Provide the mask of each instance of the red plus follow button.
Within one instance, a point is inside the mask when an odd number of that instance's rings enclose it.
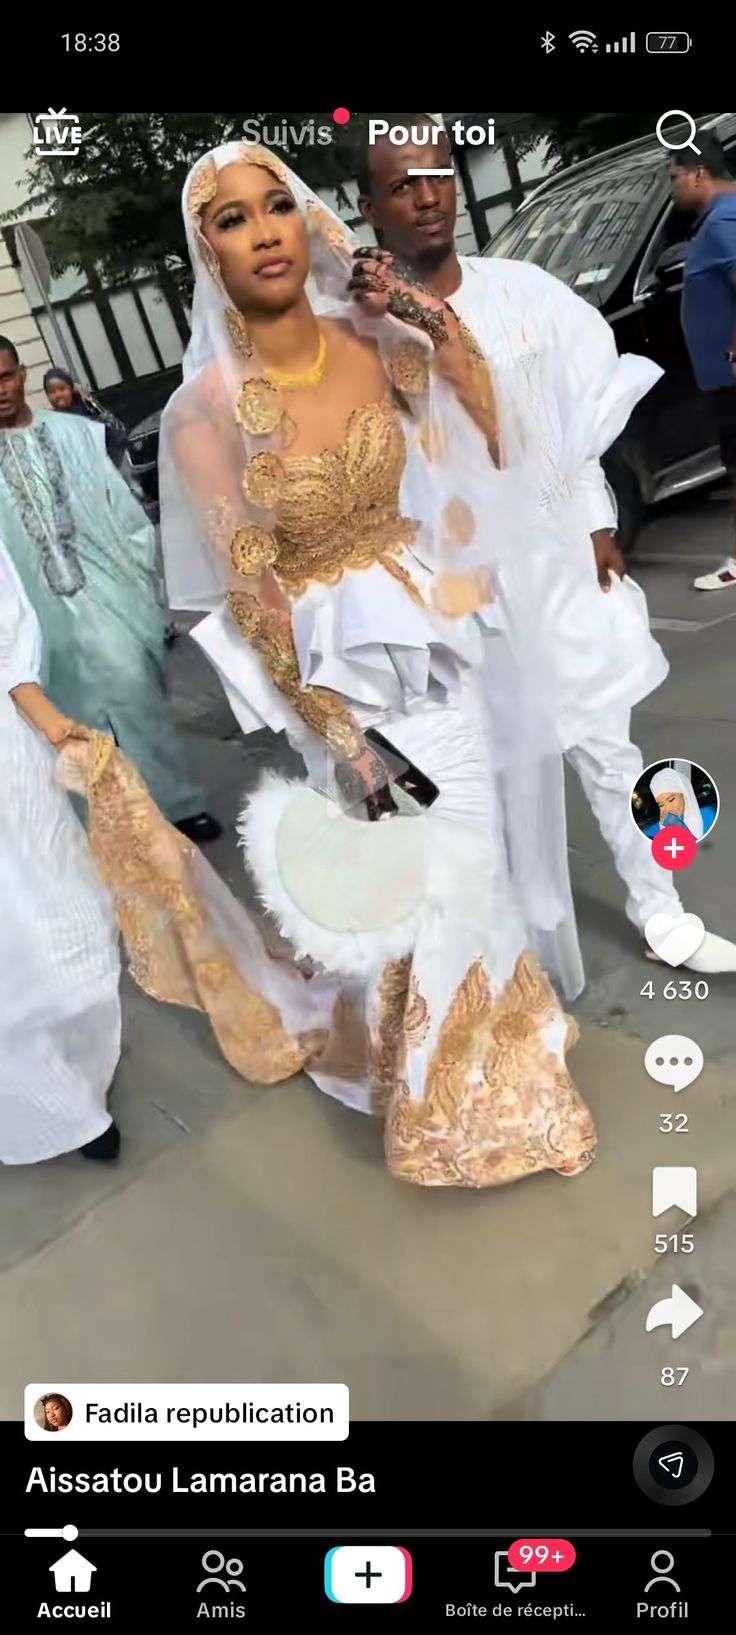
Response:
[[[565,1572],[572,1567],[576,1559],[576,1550],[571,1542],[560,1539],[532,1539],[514,1541],[508,1552],[509,1565],[514,1569],[527,1572]]]
[[[664,868],[671,871],[679,870],[690,865],[697,854],[697,843],[688,829],[683,826],[669,826],[659,830],[652,840],[652,854],[655,861]]]

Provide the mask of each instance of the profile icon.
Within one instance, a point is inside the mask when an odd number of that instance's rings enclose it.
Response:
[[[682,760],[673,759],[668,761],[652,763],[639,777],[631,795],[632,816],[641,834],[651,842],[665,829],[686,829],[697,845],[713,828],[719,815],[719,797],[716,784],[708,772],[697,764]]]
[[[73,1411],[71,1403],[67,1397],[57,1392],[51,1392],[38,1399],[34,1407],[34,1419],[41,1428],[50,1433],[57,1433],[64,1430],[69,1424],[73,1416]]]

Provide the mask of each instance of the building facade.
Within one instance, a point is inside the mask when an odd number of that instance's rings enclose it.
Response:
[[[0,231],[0,332],[13,340],[28,371],[30,403],[44,404],[42,375],[51,362],[65,368],[104,399],[130,426],[163,405],[180,379],[181,364],[188,337],[188,315],[174,290],[164,291],[152,276],[143,275],[121,288],[106,291],[92,269],[70,268],[60,277],[39,278],[37,268],[17,240],[13,224]],[[462,253],[476,253],[508,219],[524,197],[546,174],[546,142],[519,158],[514,143],[514,126],[524,115],[496,115],[494,146],[453,145],[458,191],[457,244]],[[33,211],[22,208],[30,196],[25,182],[34,116],[27,114],[0,114],[0,214],[19,210],[18,221],[33,224]],[[322,196],[364,242],[372,242],[372,231],[359,214],[356,183],[350,181],[337,191],[325,190]],[[489,114],[433,114],[437,121],[487,124]]]

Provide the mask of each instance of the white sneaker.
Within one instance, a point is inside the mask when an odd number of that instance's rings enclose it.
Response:
[[[684,962],[689,969],[704,974],[712,974],[736,971],[736,944],[715,934],[706,932],[704,939],[696,953]]]
[[[699,577],[694,580],[694,588],[703,591],[718,590],[732,586],[736,587],[736,557],[730,556],[720,568],[708,574]]]
[[[719,974],[736,972],[736,943],[706,931],[703,941],[696,953],[684,961],[684,966],[701,974]],[[665,963],[649,946],[645,944],[645,954],[647,959],[661,965]]]

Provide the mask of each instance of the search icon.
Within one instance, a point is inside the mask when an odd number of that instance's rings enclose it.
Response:
[[[692,116],[682,110],[668,110],[659,118],[656,128],[656,136],[661,145],[670,150],[678,151],[688,147],[692,148],[699,157],[702,151],[696,146],[694,139],[696,132],[696,125]],[[689,133],[685,140],[671,141],[661,133],[664,122],[672,119],[679,119],[685,122],[689,127]]]

